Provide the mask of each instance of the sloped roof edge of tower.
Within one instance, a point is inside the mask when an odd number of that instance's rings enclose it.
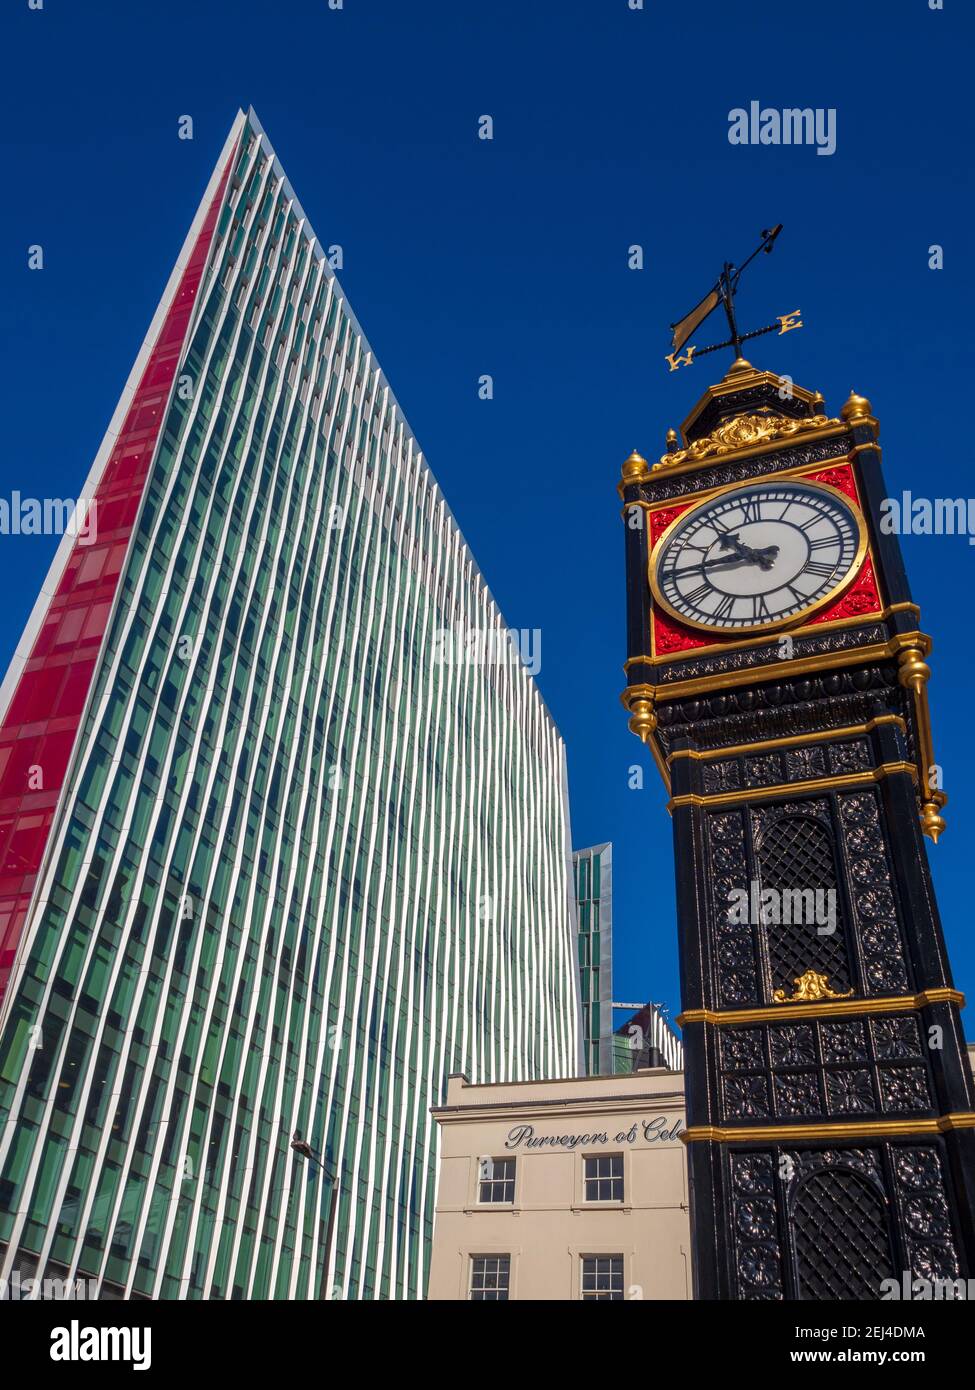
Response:
[[[342,304],[355,331],[361,339],[364,350],[371,358],[384,388],[387,392],[397,419],[417,444],[419,462],[429,478],[460,538],[478,579],[483,586],[489,602],[505,628],[511,629],[471,548],[464,531],[455,515],[406,415],[351,304],[337,276],[329,263],[325,250],[284,169],[279,156],[253,106],[249,105],[245,111],[241,107],[234,124],[243,116],[264,143],[278,176],[282,181],[286,197],[292,202],[296,216],[304,223],[314,252],[323,262],[326,275],[336,284]],[[565,748],[565,739],[534,678],[522,667],[525,679],[530,681],[533,695],[550,727]]]
[[[190,223],[181,247],[167,279],[84,483],[77,495],[77,501],[90,501],[94,496],[171,304],[195,245],[207,213],[244,122],[244,111],[238,110]],[[75,539],[72,527],[65,528],[0,685],[0,722],[4,719],[13,696],[73,548]]]
[[[775,372],[756,368],[744,358],[737,358],[728,369],[720,381],[709,385],[680,425],[681,434],[686,444],[694,438],[694,426],[710,404],[715,401],[722,401],[745,392],[751,392],[763,387],[779,393],[785,382],[788,386],[789,398],[798,401],[812,414],[823,404],[823,396],[817,391],[812,391],[795,383],[787,376],[783,376]]]

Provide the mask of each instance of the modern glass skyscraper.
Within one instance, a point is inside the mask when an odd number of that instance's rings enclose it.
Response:
[[[577,939],[582,1008],[585,1069],[587,1074],[610,1074],[614,1071],[612,988],[612,844],[604,843],[573,852],[573,859],[578,935]]]
[[[525,667],[509,658],[504,624],[255,116],[239,114],[85,488],[93,525],[64,541],[0,695],[0,988],[0,1272],[95,1278],[103,1296],[265,1298],[422,1296],[433,1213],[436,1138],[428,1107],[444,1099],[446,1075],[462,1070],[479,1082],[576,1073],[580,1041],[564,746]],[[289,1147],[296,1131],[324,1158],[320,1168]]]

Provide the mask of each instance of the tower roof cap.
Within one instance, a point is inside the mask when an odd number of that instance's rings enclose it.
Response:
[[[718,424],[739,415],[771,410],[778,415],[798,419],[808,419],[817,414],[822,401],[822,395],[795,384],[789,377],[758,369],[745,359],[740,357],[731,364],[721,381],[709,387],[682,423],[681,433],[686,444],[711,433]]]

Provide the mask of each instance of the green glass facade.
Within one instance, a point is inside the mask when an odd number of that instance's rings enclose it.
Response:
[[[578,932],[577,943],[583,1026],[583,1044],[586,1073],[592,1075],[613,1073],[612,946],[612,844],[605,843],[573,852],[573,865]]]
[[[504,623],[254,115],[239,118],[229,142],[234,165],[146,483],[0,1024],[0,1254],[3,1268],[94,1277],[105,1295],[174,1298],[406,1298],[423,1296],[432,1223],[436,1138],[428,1108],[442,1101],[449,1072],[487,1081],[573,1074],[580,1043],[563,743],[524,667],[444,660],[436,638],[445,628],[503,632]],[[327,1172],[295,1155],[288,1142],[297,1130],[322,1155]]]

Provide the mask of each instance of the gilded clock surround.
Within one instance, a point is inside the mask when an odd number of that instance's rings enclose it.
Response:
[[[930,638],[919,632],[896,635],[885,647],[864,647],[836,658],[815,656],[776,663],[777,675],[802,674],[851,661],[868,661],[896,654],[899,661],[901,683],[912,692],[918,736],[918,785],[924,791],[919,812],[923,833],[936,844],[946,825],[942,812],[948,799],[942,788],[929,786],[936,767],[926,686],[931,672],[925,659],[931,651]],[[629,727],[649,747],[669,792],[668,758],[653,737],[658,724],[654,710],[657,697],[672,698],[736,684],[751,679],[754,672],[728,673],[718,677],[658,686],[643,682],[631,683],[620,696],[630,714]],[[909,602],[896,603],[856,616],[812,624],[809,620],[852,587],[867,560],[879,571],[865,524],[862,537],[864,544],[846,578],[816,608],[763,629],[770,636],[785,632],[794,638],[863,626],[871,618],[888,619],[905,612],[919,618],[920,608]],[[689,493],[681,501],[689,504],[655,542],[648,560],[648,580],[655,604],[660,601],[653,581],[653,566],[671,529],[692,509],[710,498],[742,486],[741,481]],[[650,605],[650,656],[628,657],[623,669],[686,660],[687,652],[663,653],[656,652],[654,606]],[[762,644],[766,636],[737,631],[713,643],[692,649],[695,656]],[[762,481],[808,477],[824,469],[823,461],[762,474]],[[843,412],[856,422],[877,426],[867,400],[852,394]],[[623,510],[639,505],[647,515],[673,506],[671,499],[655,505],[644,499],[630,499]],[[864,445],[859,443],[833,463],[852,463]],[[852,506],[862,521],[862,510],[838,489],[833,489]],[[686,628],[694,625],[676,615]]]
[[[724,639],[722,646],[734,641],[737,637],[782,631],[803,626],[809,619],[842,596],[859,578],[869,547],[869,539],[865,520],[859,506],[848,495],[832,485],[811,480],[810,474],[821,470],[817,468],[806,472],[795,472],[792,476],[806,481],[806,486],[833,496],[851,513],[857,526],[857,547],[849,567],[835,584],[822,595],[798,611],[783,617],[763,623],[725,628],[694,620],[673,607],[662,594],[657,576],[657,569],[667,543],[674,532],[697,513],[704,510],[720,497],[742,490],[749,484],[732,483],[695,494],[689,505],[673,518],[654,543],[648,559],[648,580],[655,603],[683,626]],[[779,475],[761,479],[761,484],[775,485]],[[669,509],[669,503],[649,510],[648,517],[656,511]],[[655,637],[651,645],[656,648]]]

